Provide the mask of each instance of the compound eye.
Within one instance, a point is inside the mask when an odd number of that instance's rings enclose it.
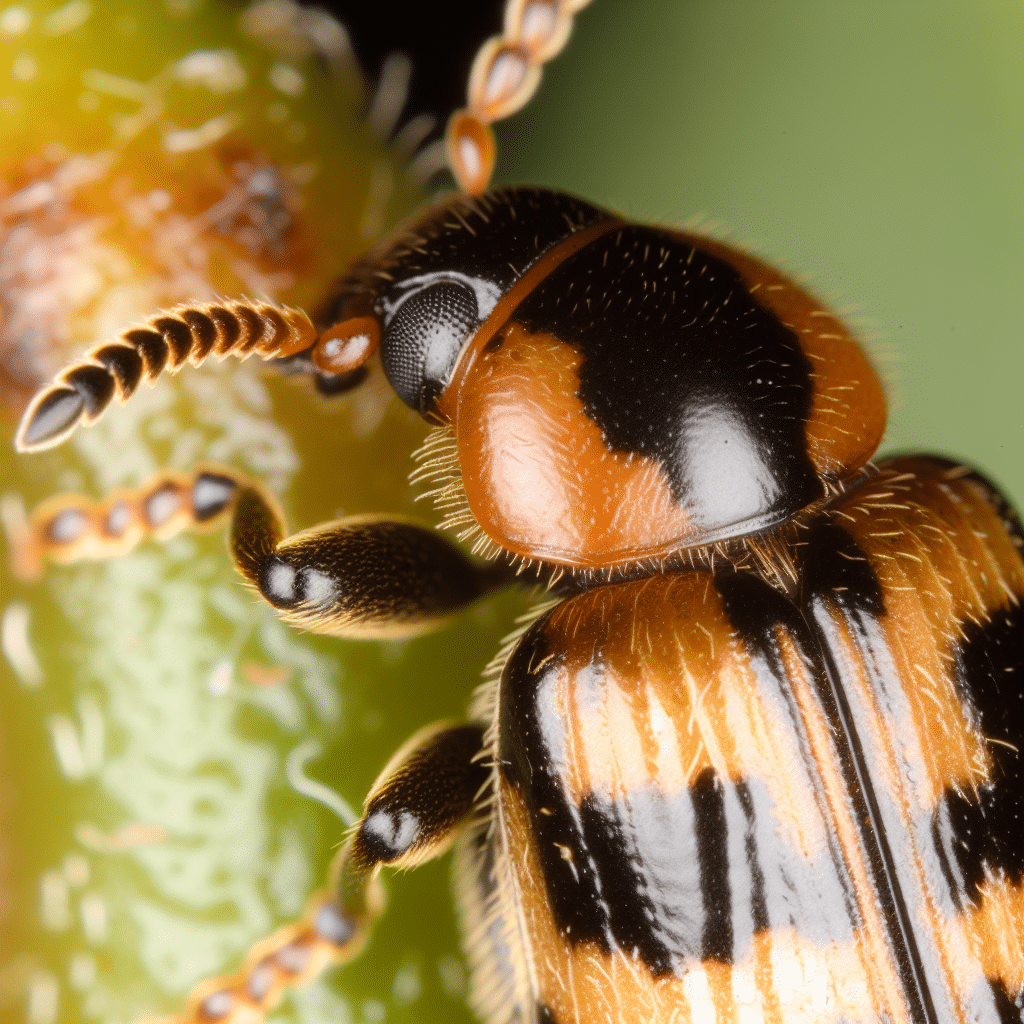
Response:
[[[414,293],[401,304],[386,326],[382,343],[382,356],[385,373],[398,395],[411,407],[425,413],[446,387],[463,346],[480,323],[476,297],[472,291],[451,280],[432,284]]]

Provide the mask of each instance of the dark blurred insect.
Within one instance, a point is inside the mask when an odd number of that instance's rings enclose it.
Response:
[[[50,446],[163,372],[216,354],[287,359],[341,388],[358,386],[376,351],[395,393],[435,425],[418,473],[481,562],[419,524],[376,516],[343,519],[289,536],[273,497],[259,484],[220,466],[158,480],[99,505],[71,496],[37,510],[32,544],[59,560],[120,552],[145,535],[228,519],[236,568],[288,622],[343,636],[408,636],[433,628],[490,590],[518,580],[544,583],[552,598],[497,658],[465,722],[442,722],[416,733],[384,769],[335,862],[334,878],[300,923],[257,945],[238,974],[209,982],[191,997],[186,1020],[240,1020],[274,1005],[285,987],[359,951],[380,902],[375,881],[381,866],[415,866],[459,843],[457,878],[475,1008],[486,1021],[1005,1021],[1020,1019],[1024,968],[1021,744],[1024,740],[1024,535],[1015,512],[989,483],[966,467],[920,455],[869,463],[885,427],[885,400],[876,374],[848,329],[810,295],[769,265],[713,239],[630,223],[576,198],[543,189],[511,188],[442,204],[354,265],[313,325],[299,312],[238,302],[179,307],[92,350],[32,403],[18,438],[23,451]],[[450,138],[471,192],[489,176],[487,119],[480,105],[453,121]],[[506,56],[499,41],[487,55],[496,78]]]

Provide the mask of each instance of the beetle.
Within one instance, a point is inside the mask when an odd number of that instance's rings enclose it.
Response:
[[[710,239],[632,224],[562,193],[515,187],[441,205],[355,267],[338,285],[317,340],[271,307],[215,304],[169,312],[87,354],[29,406],[18,439],[23,451],[44,446],[161,372],[213,354],[308,354],[313,365],[352,374],[379,346],[386,375],[401,399],[438,425],[421,456],[440,503],[496,564],[480,568],[424,527],[387,517],[349,517],[289,536],[272,497],[227,471],[206,470],[91,509],[80,501],[38,513],[39,543],[63,557],[170,528],[176,516],[201,525],[228,514],[234,566],[288,622],[338,637],[413,635],[466,606],[513,571],[533,571],[565,600],[533,622],[500,659],[465,722],[440,723],[413,736],[382,773],[336,862],[332,884],[299,925],[256,947],[239,973],[198,990],[186,1019],[226,1020],[275,1003],[283,986],[359,949],[375,911],[375,877],[381,866],[415,866],[463,839],[457,870],[473,975],[472,1001],[487,1020],[733,1019],[745,1003],[760,1020],[1009,1020],[1021,982],[1020,806],[1024,647],[1024,531],[1006,501],[977,474],[941,460],[904,456],[863,472],[885,425],[881,384],[855,341],[827,309],[771,267]]]
[[[772,559],[770,551],[769,553],[765,554],[762,560],[767,564],[771,562],[772,562]],[[530,639],[531,642],[537,642],[537,637],[535,636],[531,636]],[[567,844],[563,844],[563,846],[568,846],[568,849],[571,854],[572,852],[572,848],[571,846]],[[722,557],[728,557],[728,552],[723,551],[722,554],[721,552]],[[657,557],[658,554],[664,554],[664,552],[655,552],[653,557]],[[217,481],[206,480],[206,483],[214,483]],[[1009,634],[1011,640],[1013,639],[1014,635],[1012,632],[1011,634]],[[684,579],[689,579],[689,575],[684,575]],[[415,395],[416,391],[414,388],[413,392]],[[722,541],[727,540],[727,538],[723,538]],[[598,565],[596,566],[593,567],[599,568],[600,566]],[[714,790],[715,786],[710,787]],[[638,571],[642,571],[639,569],[635,570]],[[545,621],[550,623],[550,620]],[[784,571],[784,565],[783,567],[783,573]],[[563,856],[560,853],[559,856]],[[624,584],[625,586],[628,581]],[[408,383],[406,386],[408,387]],[[854,560],[856,559],[852,559],[850,560]],[[579,934],[579,930],[578,928],[578,932]],[[922,472],[924,473],[923,469]],[[734,554],[733,557],[735,557]],[[540,831],[540,829],[537,830]],[[735,261],[734,259],[733,262]],[[527,554],[528,556],[528,551]],[[1012,665],[1011,668],[1013,667]]]

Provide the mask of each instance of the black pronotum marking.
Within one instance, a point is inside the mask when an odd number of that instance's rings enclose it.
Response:
[[[632,224],[599,237],[552,271],[519,305],[514,316],[530,333],[550,333],[582,354],[578,396],[610,449],[656,459],[664,466],[674,499],[689,510],[699,526],[710,532],[759,515],[776,522],[824,495],[806,447],[805,428],[813,397],[812,370],[795,334],[751,295],[738,272],[724,260],[654,228]]]

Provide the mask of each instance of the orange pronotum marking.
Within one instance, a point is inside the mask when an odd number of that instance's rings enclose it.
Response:
[[[587,414],[578,395],[581,354],[548,333],[530,334],[515,320],[503,328],[501,347],[480,352],[467,372],[460,396],[456,435],[467,501],[484,533],[514,553],[577,566],[616,564],[673,551],[693,536],[691,516],[674,500],[664,468],[656,459],[609,451],[598,426]]]

